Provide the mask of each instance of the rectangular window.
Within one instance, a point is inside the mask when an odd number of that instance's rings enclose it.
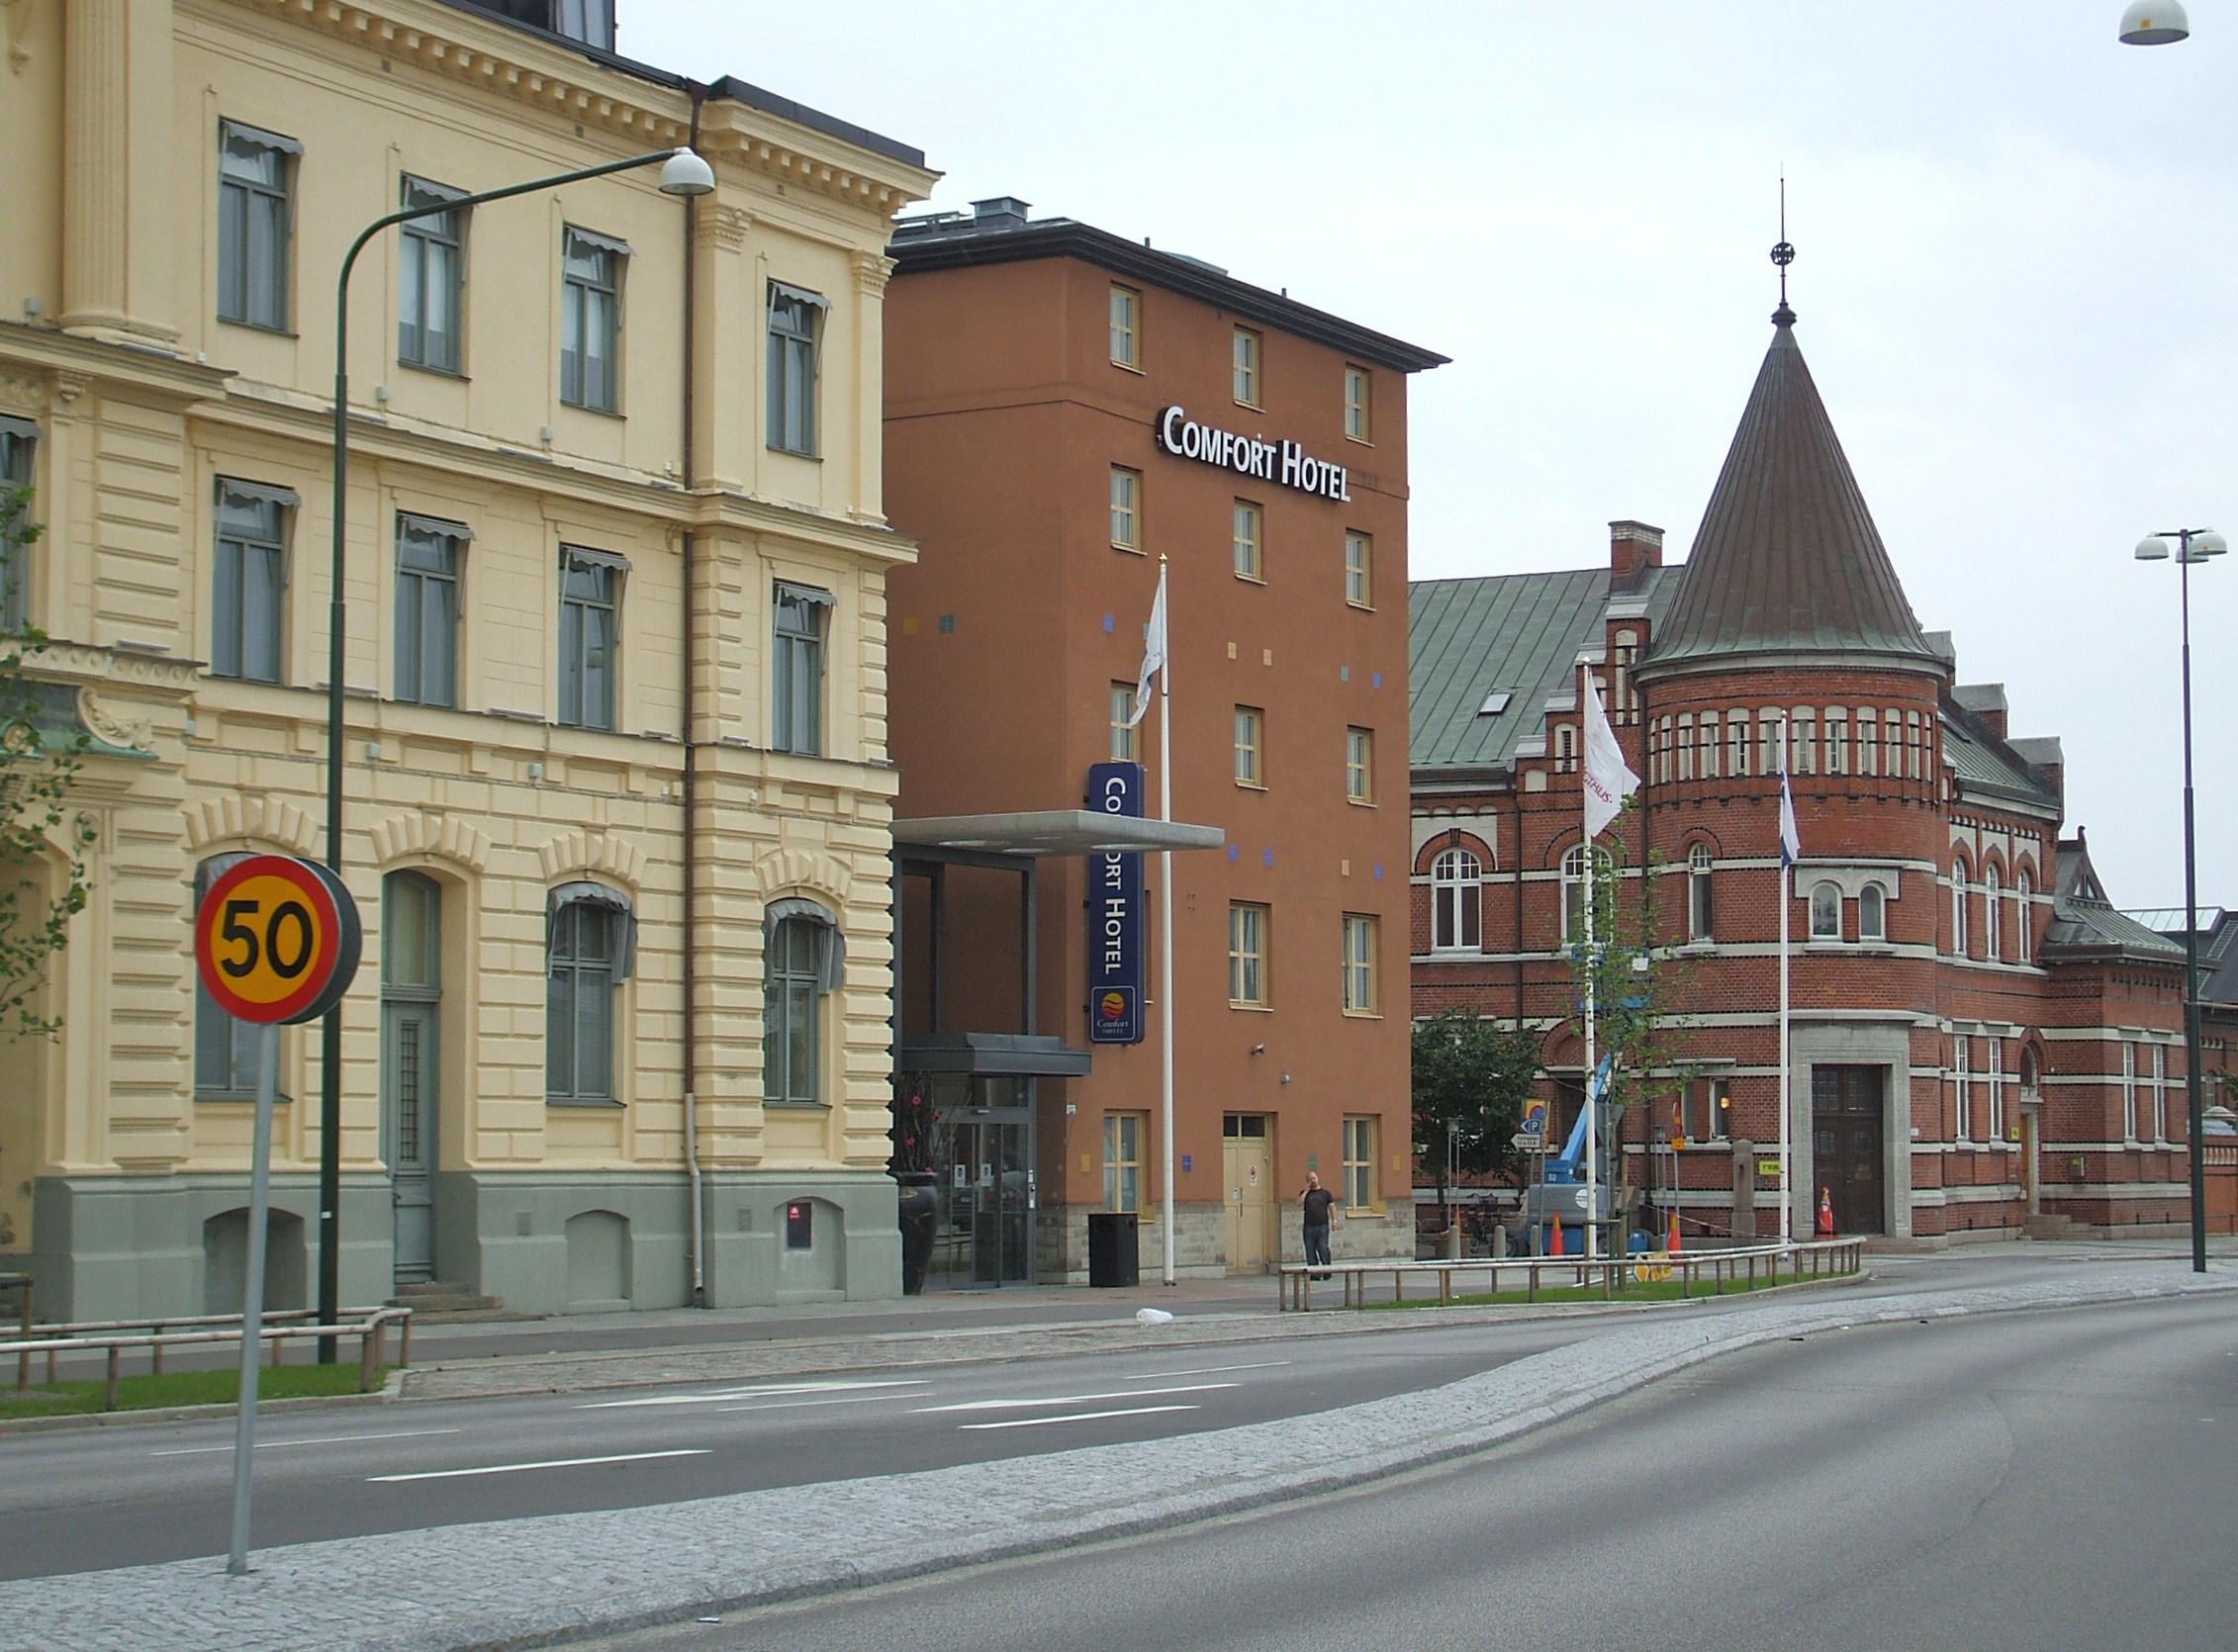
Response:
[[[1875,777],[1879,774],[1880,739],[1877,709],[1870,707],[1860,707],[1857,711],[1857,772],[1862,777]]]
[[[219,478],[212,619],[212,673],[216,676],[274,684],[281,682],[287,558],[285,536],[299,499],[292,491]]]
[[[1148,1114],[1137,1112],[1106,1113],[1103,1122],[1103,1209],[1116,1212],[1139,1212],[1141,1208],[1141,1173],[1144,1142],[1148,1133]]]
[[[2137,1074],[2136,1046],[2125,1041],[2122,1045],[2121,1098],[2124,1142],[2138,1141],[2138,1120],[2136,1086]]]
[[[1690,712],[1679,713],[1676,719],[1676,779],[1681,781],[1694,780],[1695,776],[1696,739],[1694,715]]]
[[[2004,1140],[2005,1086],[2002,1040],[1993,1036],[1988,1043],[1988,1086],[1986,1140],[1995,1143]]]
[[[27,495],[32,485],[37,426],[31,421],[0,414],[0,525],[9,531],[0,534],[0,632],[17,633],[25,627],[29,613],[27,548],[10,542],[19,523],[27,520],[30,506],[28,497],[18,505],[12,499],[19,491]]]
[[[1749,713],[1744,709],[1735,709],[1728,714],[1726,730],[1727,735],[1728,773],[1734,778],[1747,778],[1751,772],[1750,758],[1752,746]]]
[[[1263,579],[1261,556],[1262,512],[1259,505],[1242,500],[1233,502],[1232,520],[1233,571],[1238,578],[1256,582]]]
[[[1964,1142],[1971,1139],[1970,1055],[1970,1039],[1961,1036],[1954,1039],[1953,1057],[1953,1071],[1955,1114],[1955,1141]]]
[[[547,1100],[563,1102],[612,1102],[616,914],[605,906],[578,900],[560,908],[551,920],[548,964],[547,1023]]]
[[[553,0],[552,30],[564,37],[611,52],[615,46],[614,26],[611,0]]]
[[[1785,730],[1784,713],[1777,708],[1767,707],[1760,712],[1758,722],[1760,751],[1757,773],[1770,779],[1786,769],[1782,753],[1782,743]]]
[[[564,725],[608,730],[613,729],[620,585],[629,563],[614,554],[562,545],[560,556],[559,704],[558,721]]]
[[[818,339],[827,303],[820,295],[773,281],[770,285],[768,335],[768,447],[812,458],[818,453],[817,434]]]
[[[1113,683],[1110,687],[1110,761],[1138,761],[1138,725],[1134,717],[1136,685],[1129,683]]]
[[[773,750],[799,755],[821,755],[821,684],[824,661],[826,621],[834,599],[824,591],[779,582],[774,591],[775,618],[773,657]]]
[[[1906,715],[1907,743],[1909,750],[1908,777],[1915,781],[1927,779],[1925,761],[1925,737],[1922,729],[1920,715],[1917,711],[1908,711]]]
[[[820,1020],[827,983],[825,949],[833,943],[830,926],[810,916],[786,916],[770,927],[766,960],[763,1095],[766,1103],[794,1106],[820,1106]]]
[[[1110,541],[1115,547],[1139,551],[1142,547],[1140,515],[1142,476],[1138,471],[1114,466],[1110,473]]]
[[[1374,1168],[1376,1121],[1373,1117],[1348,1116],[1343,1121],[1343,1193],[1348,1211],[1365,1213],[1374,1207],[1375,1184]]]
[[[1352,726],[1346,732],[1346,788],[1349,801],[1365,804],[1373,802],[1373,731]]]
[[[1724,1077],[1695,1077],[1688,1082],[1685,1092],[1684,1134],[1690,1142],[1722,1141],[1727,1139],[1730,1108],[1730,1079]]]
[[[1892,780],[1902,779],[1904,775],[1904,745],[1902,717],[1897,709],[1892,707],[1887,710],[1883,719],[1884,737],[1884,776]]]
[[[1793,739],[1792,773],[1799,776],[1807,776],[1818,773],[1818,749],[1816,711],[1812,708],[1796,708],[1793,714]]]
[[[1348,437],[1363,442],[1370,440],[1371,429],[1370,418],[1371,376],[1368,369],[1349,364],[1345,370],[1345,429]]]
[[[1346,914],[1343,920],[1343,1008],[1347,1013],[1372,1014],[1377,1011],[1376,946],[1380,921],[1373,915]]]
[[[2153,1141],[2164,1145],[2169,1142],[2167,1095],[2167,1051],[2165,1046],[2155,1045],[2153,1049],[2151,1109],[2153,1125]]]
[[[1139,338],[1140,294],[1134,289],[1114,283],[1109,290],[1110,360],[1116,365],[1131,369],[1140,369]]]
[[[294,167],[303,150],[299,141],[229,121],[220,121],[221,158],[219,196],[219,320],[283,332],[290,326],[290,245],[292,226],[291,186]]]
[[[1233,355],[1233,399],[1237,404],[1256,409],[1259,407],[1260,335],[1252,329],[1239,327],[1234,332]]]
[[[462,357],[464,211],[453,208],[407,221],[400,227],[400,319],[398,356],[401,363],[435,371],[460,372]],[[465,192],[408,176],[401,180],[402,208],[442,207]]]
[[[400,512],[397,547],[398,583],[395,639],[395,695],[399,701],[434,706],[456,706],[457,621],[460,610],[461,562],[470,533],[463,525]]]
[[[1711,710],[1701,713],[1699,742],[1700,760],[1699,774],[1703,780],[1719,779],[1722,744],[1719,712]]]
[[[1264,1008],[1268,1003],[1267,942],[1270,925],[1270,911],[1265,905],[1232,902],[1230,909],[1230,1004]]]
[[[1825,719],[1825,772],[1832,776],[1846,775],[1849,770],[1848,717],[1845,708],[1828,708]]]
[[[1234,708],[1234,779],[1238,784],[1261,788],[1264,783],[1262,765],[1263,712],[1260,708],[1239,705]]]
[[[620,319],[620,285],[629,247],[619,240],[570,227],[563,229],[561,400],[567,405],[609,413],[618,411],[618,353]]]
[[[1345,597],[1348,603],[1364,608],[1373,606],[1372,566],[1372,538],[1368,533],[1348,529],[1345,535]]]

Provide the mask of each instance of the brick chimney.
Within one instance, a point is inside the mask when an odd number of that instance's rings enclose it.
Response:
[[[1612,593],[1635,589],[1644,570],[1662,567],[1663,529],[1642,522],[1627,519],[1610,522],[1611,544]]]

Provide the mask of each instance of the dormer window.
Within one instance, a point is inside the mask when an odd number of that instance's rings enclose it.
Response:
[[[1498,716],[1507,710],[1513,699],[1513,691],[1508,689],[1494,689],[1487,694],[1480,705],[1477,716]]]

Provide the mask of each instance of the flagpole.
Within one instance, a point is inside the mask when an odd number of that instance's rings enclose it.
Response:
[[[1584,1103],[1586,1112],[1584,1153],[1586,1170],[1585,1258],[1590,1262],[1597,1258],[1596,1227],[1594,1222],[1597,1187],[1597,1099],[1595,1095],[1597,1000],[1597,962],[1595,939],[1596,876],[1588,787],[1581,777],[1580,798],[1582,839],[1583,916],[1586,965],[1584,1034],[1585,1052]],[[1581,660],[1579,700],[1581,732],[1586,730],[1590,668]],[[1589,738],[1580,738],[1581,749],[1589,744]],[[1589,764],[1589,755],[1580,760]]]
[[[1162,1135],[1164,1146],[1163,1283],[1171,1288],[1175,1283],[1175,1208],[1177,1201],[1175,1170],[1171,851],[1160,850],[1160,982],[1162,1072]],[[1159,675],[1160,726],[1160,820],[1170,823],[1170,740],[1169,707],[1170,650],[1168,620]],[[1166,579],[1166,554],[1161,554],[1160,590],[1163,596]]]
[[[1785,817],[1791,806],[1788,778],[1789,761],[1788,720],[1784,715],[1779,721],[1779,741],[1782,818],[1777,904],[1779,913],[1779,1134],[1778,1139],[1780,1214],[1779,1237],[1783,1243],[1791,1242],[1793,1203],[1790,1168],[1790,942],[1789,938],[1791,871],[1786,842]]]

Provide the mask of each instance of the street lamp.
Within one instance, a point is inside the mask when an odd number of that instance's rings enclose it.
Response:
[[[345,507],[347,453],[347,386],[346,363],[348,285],[357,256],[378,232],[410,220],[434,216],[659,163],[658,189],[666,195],[690,197],[711,193],[716,183],[708,162],[690,147],[665,149],[382,216],[365,228],[350,244],[337,276],[333,414],[333,485],[330,571],[328,720],[326,775],[326,864],[338,874],[342,867],[342,768],[344,759]],[[325,1325],[337,1323],[339,1303],[338,1239],[341,1009],[338,1003],[323,1020],[319,1253],[319,1319]],[[330,1362],[337,1356],[334,1338],[320,1338],[320,1361]]]
[[[2188,38],[2190,30],[2184,7],[2176,0],[2133,0],[2122,13],[2117,36],[2123,44],[2138,46],[2154,46],[2178,43]]]
[[[2164,531],[2139,542],[2134,553],[2139,562],[2169,559],[2169,539],[2177,540],[2175,559],[2180,569],[2182,631],[2182,689],[2186,925],[2185,1015],[2191,1220],[2193,1272],[2206,1270],[2203,1131],[2200,1061],[2191,691],[2191,649],[2189,631],[2189,567],[2226,553],[2225,537],[2210,528],[2188,528]]]

